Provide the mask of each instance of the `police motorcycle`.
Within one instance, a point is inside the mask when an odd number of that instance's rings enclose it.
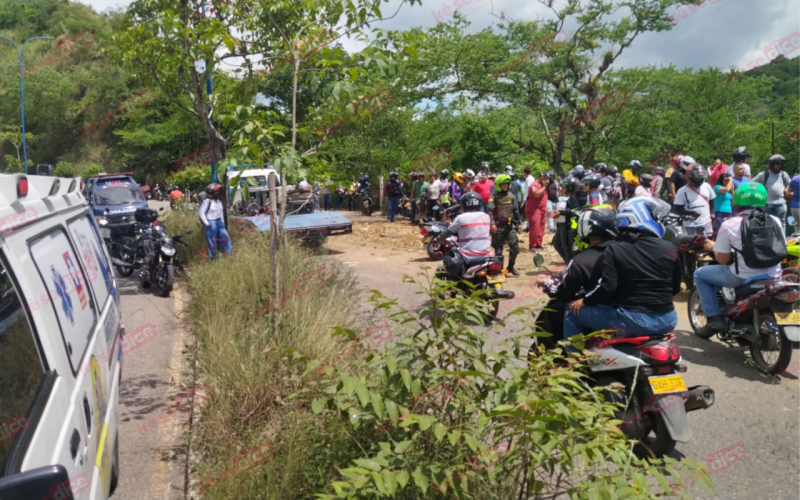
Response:
[[[121,234],[112,236],[107,245],[111,259],[118,273],[126,277],[131,275],[135,268],[139,269],[139,283],[142,288],[149,288],[152,284],[156,285],[159,297],[168,297],[173,287],[175,268],[177,261],[176,243],[189,247],[182,239],[186,235],[191,234],[191,230],[185,230],[183,234],[170,237],[167,233],[165,226],[157,221],[158,214],[155,210],[139,208],[135,213],[135,236]]]

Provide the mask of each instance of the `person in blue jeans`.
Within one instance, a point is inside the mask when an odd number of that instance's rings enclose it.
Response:
[[[669,204],[662,200],[641,197],[627,200],[619,205],[616,216],[616,225],[620,235],[615,243],[607,247],[597,266],[601,266],[601,275],[596,287],[588,291],[584,297],[570,303],[564,318],[564,334],[566,339],[582,334],[605,330],[616,330],[616,337],[655,336],[667,334],[677,326],[678,316],[673,304],[673,296],[681,290],[681,265],[671,243],[663,240],[664,227],[656,220],[670,211]]]
[[[402,196],[402,183],[398,180],[398,176],[397,172],[390,172],[389,176],[389,180],[384,187],[384,193],[387,197],[387,202],[388,206],[387,213],[387,220],[393,223],[398,212],[399,201]]]
[[[794,219],[794,233],[796,234],[800,233],[800,174],[795,174],[791,181],[790,186],[792,192],[791,203],[790,201],[791,214]]]
[[[199,216],[203,224],[207,240],[208,250],[209,256],[212,260],[216,259],[216,252],[218,243],[223,254],[230,254],[232,251],[232,242],[229,234],[225,228],[223,216],[224,212],[223,205],[219,198],[223,193],[222,186],[218,184],[211,184],[205,190],[207,196],[201,205],[199,212]]]
[[[764,209],[768,195],[767,189],[760,183],[753,182],[743,185],[735,191],[734,208],[737,213],[723,223],[719,230],[716,241],[707,241],[705,250],[714,251],[715,259],[719,265],[706,265],[694,271],[694,279],[704,316],[708,319],[706,325],[697,332],[700,337],[707,338],[716,333],[724,331],[725,325],[717,298],[717,287],[729,287],[734,288],[745,285],[752,281],[774,279],[780,276],[781,270],[780,263],[768,268],[751,268],[747,266],[742,255],[733,258],[734,249],[742,250],[741,225],[745,217],[751,213],[754,208]],[[785,238],[781,233],[782,243],[786,244]],[[775,222],[781,222],[773,215]]]

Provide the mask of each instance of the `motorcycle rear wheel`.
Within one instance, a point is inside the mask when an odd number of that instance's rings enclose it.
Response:
[[[427,244],[427,253],[430,259],[434,261],[439,261],[443,259],[443,256],[440,250],[440,243],[431,242]]]
[[[777,374],[786,371],[791,360],[792,352],[792,342],[787,339],[783,331],[778,325],[773,312],[769,310],[762,310],[760,314],[759,334],[764,338],[766,336],[774,336],[774,340],[778,347],[777,350],[764,350],[759,346],[754,344],[750,345],[750,354],[757,368],[768,374]],[[769,360],[765,357],[764,353],[770,353],[775,356],[769,356]]]
[[[708,334],[701,334],[701,328],[705,326],[707,322],[707,320],[703,313],[698,290],[694,288],[690,290],[689,298],[687,302],[687,311],[690,324],[695,334],[700,338],[707,339],[713,337],[714,333]]]

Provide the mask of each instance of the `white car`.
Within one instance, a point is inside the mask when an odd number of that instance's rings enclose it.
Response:
[[[280,177],[274,169],[266,168],[264,169],[256,169],[234,170],[228,172],[228,185],[233,186],[235,182],[239,182],[239,188],[231,201],[231,205],[238,208],[238,212],[248,212],[256,210],[268,204],[269,196],[268,180],[270,173],[276,173],[277,198],[280,200],[282,190]],[[247,184],[250,195],[250,201],[245,207],[243,204],[241,191]],[[255,179],[255,185],[250,184],[247,179]]]
[[[80,191],[80,179],[0,174],[0,382],[0,461],[4,464],[0,482],[0,498],[17,500],[68,499],[93,500],[110,498],[119,480],[118,410],[124,328],[121,321],[118,289],[103,241],[93,216]]]

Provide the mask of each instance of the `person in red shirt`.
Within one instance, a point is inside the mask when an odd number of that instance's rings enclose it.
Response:
[[[527,200],[525,206],[525,214],[529,224],[530,229],[529,240],[529,251],[533,251],[543,248],[543,240],[546,223],[547,191],[550,181],[546,173],[541,173],[537,181],[530,185]]]
[[[472,185],[472,191],[478,193],[481,197],[482,201],[481,208],[481,212],[487,213],[487,206],[488,202],[491,197],[491,193],[494,183],[488,179],[488,173],[484,170],[480,175],[480,180]]]
[[[723,155],[716,155],[714,158],[714,164],[707,169],[709,177],[709,184],[713,187],[716,183],[718,177],[728,169],[728,165],[723,164]]]

